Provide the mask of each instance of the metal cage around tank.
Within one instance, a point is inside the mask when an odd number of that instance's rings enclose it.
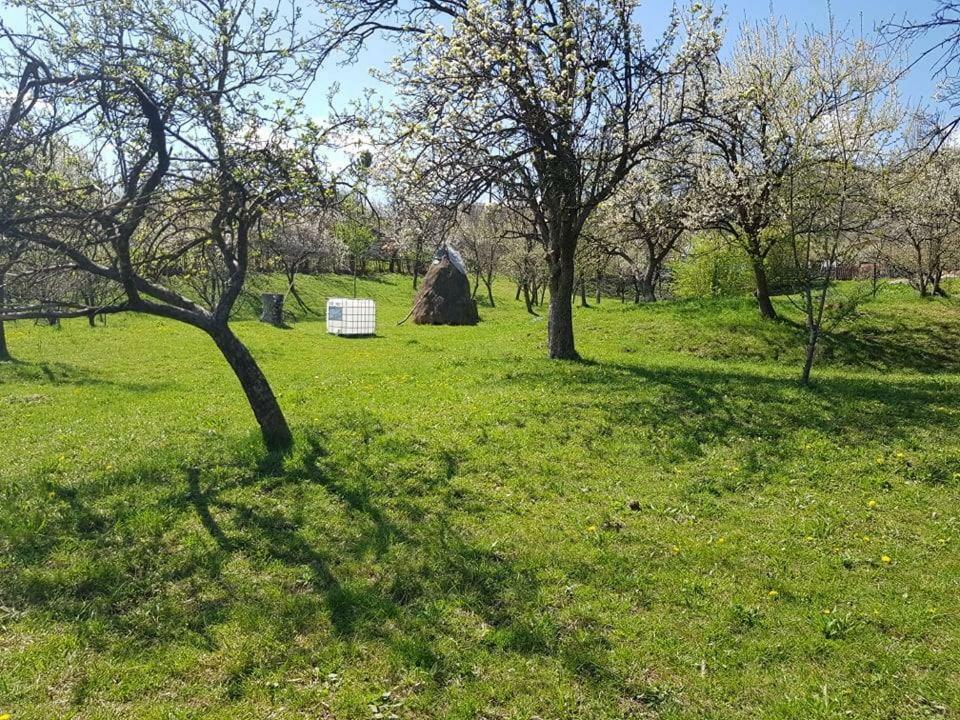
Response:
[[[328,333],[343,336],[369,336],[376,334],[376,310],[375,301],[368,299],[344,298],[331,298],[327,300],[326,311],[326,328]]]

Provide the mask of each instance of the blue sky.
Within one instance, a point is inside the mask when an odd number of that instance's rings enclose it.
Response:
[[[936,6],[935,0],[872,0],[868,3],[839,0],[829,3],[825,0],[729,0],[725,3],[717,3],[717,7],[725,10],[727,33],[726,47],[732,46],[736,39],[738,26],[741,22],[761,19],[773,14],[784,17],[795,26],[825,27],[831,7],[837,23],[870,33],[876,25],[906,15],[917,19],[928,18]],[[378,40],[371,43],[356,63],[348,66],[331,63],[320,72],[316,84],[307,98],[309,115],[322,119],[327,113],[327,96],[331,86],[338,85],[337,106],[359,95],[368,87],[383,92],[383,88],[370,77],[370,68],[384,66],[392,54],[392,46],[388,41]],[[929,63],[921,63],[905,76],[901,83],[902,99],[912,104],[931,99],[937,87]],[[650,38],[663,29],[670,3],[654,0],[648,0],[641,5],[639,16]],[[22,11],[4,8],[4,20],[15,27],[22,26]]]
[[[717,9],[725,8],[727,37],[725,45],[729,47],[735,42],[740,23],[769,17],[771,13],[785,18],[794,25],[825,28],[831,8],[837,24],[870,33],[876,26],[895,18],[902,18],[905,14],[916,19],[926,19],[937,5],[931,0],[873,0],[869,3],[838,0],[829,4],[826,0],[730,0],[725,3],[717,3]],[[321,116],[325,114],[327,90],[335,83],[339,83],[338,103],[360,95],[365,88],[383,90],[369,75],[370,67],[383,67],[392,54],[390,43],[380,41],[371,46],[353,66],[337,66],[332,64],[321,72],[316,86],[308,98],[311,114]],[[903,100],[912,105],[930,99],[937,87],[929,63],[921,63],[904,77],[900,87]],[[662,30],[666,20],[669,3],[649,0],[641,5],[639,15],[642,23],[649,28],[650,36]]]

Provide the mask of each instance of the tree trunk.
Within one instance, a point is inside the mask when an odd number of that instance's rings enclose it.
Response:
[[[764,263],[762,258],[752,256],[751,261],[756,283],[756,296],[761,317],[765,319],[772,320],[777,318],[777,314],[772,303],[769,290],[768,280]]]
[[[519,301],[524,288],[524,284],[518,282],[516,292],[515,301]]]
[[[0,361],[7,361],[11,360],[6,340],[4,320],[0,320]],[[6,297],[5,282],[5,273],[0,276],[0,312],[2,312],[5,306]]]
[[[495,307],[495,303],[494,298],[492,291],[492,278],[488,279],[484,279],[484,283],[486,286],[488,297],[490,303],[490,307],[493,308]]]
[[[522,292],[527,312],[532,315],[537,315],[533,308],[533,301],[531,298],[529,284],[524,282],[522,286]]]
[[[932,295],[940,297],[948,297],[948,295],[942,288],[941,284],[943,273],[942,268],[938,268],[933,274],[932,287]]]
[[[596,280],[596,302],[598,305],[601,303],[602,287],[602,281],[603,279],[602,274],[598,268]]]
[[[578,360],[579,356],[575,348],[574,340],[572,306],[570,299],[574,291],[575,278],[574,247],[569,247],[570,242],[554,241],[554,247],[550,255],[550,299],[548,323],[548,345],[550,359]]]
[[[261,430],[265,444],[269,450],[286,450],[292,445],[292,434],[277,400],[266,378],[248,349],[227,326],[208,329],[208,332],[233,370],[242,387]]]
[[[805,386],[809,384],[819,336],[819,328],[814,326],[809,328],[808,333],[808,339],[806,349],[805,361],[801,377],[801,384]]]
[[[638,296],[646,303],[656,302],[657,299],[655,289],[657,269],[651,262],[642,274],[637,277]]]
[[[581,307],[585,308],[590,307],[587,300],[587,290],[585,277],[581,274],[579,283],[581,303]]]

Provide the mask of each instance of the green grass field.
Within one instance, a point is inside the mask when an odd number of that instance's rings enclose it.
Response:
[[[960,301],[920,301],[906,288],[887,288],[822,355],[809,391],[798,387],[803,332],[791,323],[761,323],[749,299],[636,306],[609,300],[575,313],[582,364],[545,360],[543,319],[529,318],[506,284],[478,328],[396,326],[410,307],[409,277],[361,281],[361,293],[378,300],[380,336],[368,339],[330,338],[319,320],[279,331],[247,319],[234,324],[267,371],[298,438],[287,457],[265,455],[237,383],[207,337],[182,325],[136,316],[111,318],[105,328],[68,321],[60,330],[23,323],[8,330],[15,363],[0,364],[0,711],[27,718],[803,718],[931,718],[960,714]],[[349,292],[349,278],[303,279],[310,302]]]

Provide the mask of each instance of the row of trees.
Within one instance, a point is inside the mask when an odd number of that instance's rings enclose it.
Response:
[[[394,237],[416,276],[434,244],[455,234],[492,302],[492,275],[508,266],[531,312],[549,290],[548,350],[551,358],[577,359],[571,299],[590,271],[622,262],[642,298],[653,299],[665,260],[695,231],[712,230],[742,249],[751,264],[760,313],[774,319],[768,268],[775,247],[788,247],[808,328],[811,361],[823,324],[827,295],[838,265],[867,237],[884,236],[887,250],[910,238],[923,292],[943,292],[939,281],[952,260],[954,167],[946,153],[937,157],[950,171],[933,170],[915,131],[903,132],[893,90],[896,73],[880,44],[836,29],[799,35],[780,21],[744,28],[728,60],[721,54],[722,20],[705,4],[672,10],[662,35],[648,39],[633,0],[315,0],[311,23],[298,0],[279,4],[253,0],[17,1],[27,24],[0,30],[0,321],[142,312],[189,324],[210,336],[236,374],[269,446],[286,447],[292,437],[275,396],[254,358],[229,327],[231,313],[253,269],[283,267],[294,292],[296,273],[311,261],[348,262],[354,274],[378,237]],[[355,58],[370,36],[393,34],[399,54],[380,76],[395,92],[386,105],[366,101],[319,124],[309,118],[303,102],[321,65],[339,54]],[[336,173],[325,163],[330,150],[360,132],[378,148]],[[391,200],[384,214],[368,202],[374,185]]]

